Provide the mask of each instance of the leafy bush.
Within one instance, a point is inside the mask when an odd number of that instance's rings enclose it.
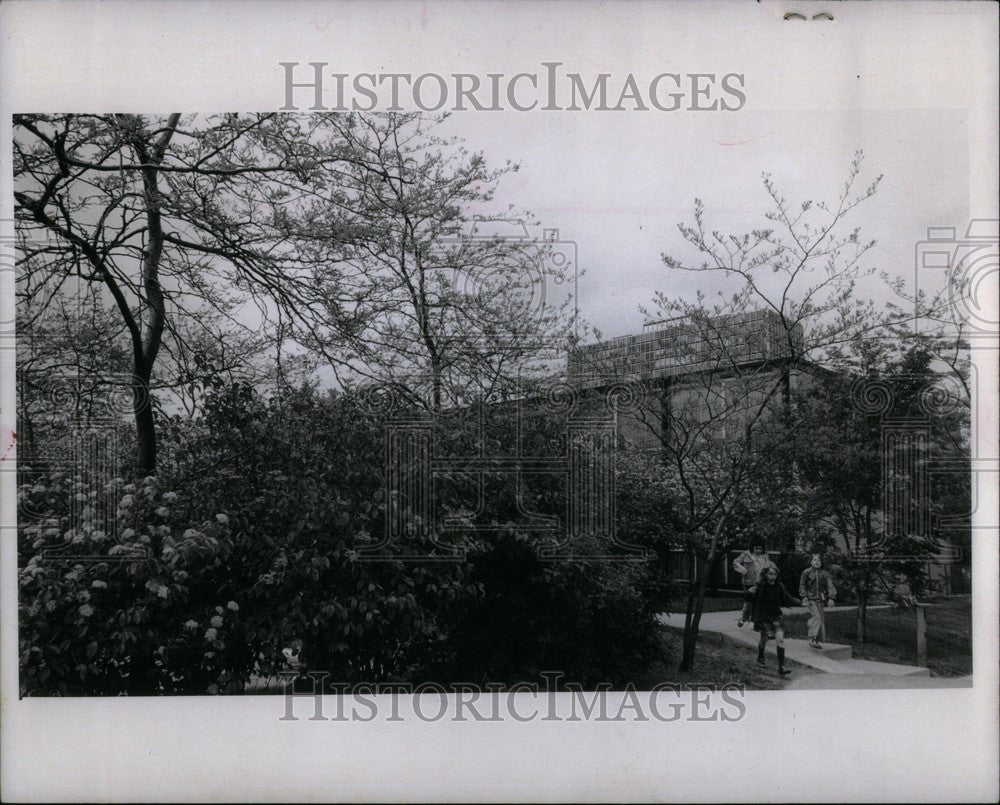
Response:
[[[185,478],[200,509],[228,506],[233,518],[235,549],[222,589],[240,602],[258,674],[273,674],[283,667],[282,647],[297,644],[308,667],[325,670],[340,682],[373,681],[408,676],[429,645],[440,639],[448,613],[479,593],[461,562],[452,561],[409,562],[402,557],[412,555],[428,558],[441,553],[433,535],[420,528],[393,544],[379,547],[385,514],[381,424],[363,415],[351,395],[320,394],[307,388],[274,400],[264,400],[246,386],[236,385],[217,389],[207,401],[202,419],[181,424],[171,462],[178,477]]]
[[[482,588],[482,596],[465,607],[442,648],[434,674],[466,682],[508,684],[539,681],[543,672],[563,673],[566,681],[592,687],[602,683],[622,686],[650,665],[657,651],[660,626],[655,616],[666,609],[666,567],[654,549],[646,560],[637,561],[636,554],[609,544],[606,535],[573,535],[562,558],[543,558],[553,534],[543,536],[527,526],[547,517],[561,524],[566,516],[566,488],[557,475],[484,473],[485,494],[475,515],[481,538],[469,541],[470,579]],[[620,467],[616,523],[619,540],[637,548],[662,548],[671,523],[666,494],[648,476],[628,478]],[[559,443],[559,419],[534,421],[522,416],[515,427],[506,422],[512,435],[535,447],[531,455],[557,454],[566,448]],[[497,444],[504,444],[502,415],[494,411],[484,436]],[[569,555],[603,557],[599,559],[570,559]]]
[[[134,485],[114,479],[103,490],[92,489],[85,475],[53,471],[20,487],[22,509],[45,514],[22,528],[20,536],[20,628],[21,694],[57,693],[66,695],[177,692],[203,692],[248,674],[249,664],[236,602],[219,594],[218,577],[233,546],[227,516],[221,513],[196,523],[178,516],[178,493],[161,491],[156,478],[149,477]],[[118,502],[114,517],[102,517],[99,502],[105,496]]]
[[[472,579],[483,587],[483,598],[463,611],[446,644],[445,668],[431,669],[465,682],[506,684],[540,682],[542,672],[562,672],[566,680],[591,687],[603,682],[619,687],[652,662],[657,650],[657,609],[648,591],[651,567],[647,563],[575,560],[547,560],[539,558],[537,542],[512,530],[486,542],[471,559]]]
[[[537,679],[540,671],[560,671],[576,682],[619,684],[648,664],[656,649],[657,563],[540,560],[537,543],[514,528],[522,506],[541,513],[560,511],[566,495],[554,481],[542,479],[518,492],[513,475],[498,473],[496,494],[474,522],[460,488],[444,491],[439,502],[450,518],[447,538],[416,521],[392,544],[380,545],[386,517],[406,507],[405,499],[385,499],[382,422],[365,415],[354,395],[301,389],[267,400],[247,385],[212,383],[203,396],[199,416],[162,418],[160,476],[132,481],[115,479],[99,490],[90,489],[91,478],[38,470],[21,483],[22,508],[32,515],[20,534],[21,686],[24,695],[240,693],[253,676],[269,676],[287,668],[283,648],[295,646],[306,669],[327,671],[338,682],[405,680],[512,682]]]

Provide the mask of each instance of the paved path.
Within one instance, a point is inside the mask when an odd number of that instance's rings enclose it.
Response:
[[[797,678],[793,674],[785,689],[806,690],[826,690],[901,689],[958,688],[972,688],[972,677],[923,677],[854,673],[844,674],[832,673],[807,674]]]
[[[916,666],[877,662],[852,658],[853,648],[849,645],[825,643],[821,649],[810,648],[807,640],[785,637],[785,658],[823,672],[819,674],[791,675],[787,689],[840,689],[964,687],[971,686],[971,677],[954,679],[930,677],[928,669]],[[749,646],[757,647],[759,635],[748,621],[741,629],[736,625],[741,611],[703,613],[700,624],[700,630],[724,635],[734,641]],[[662,614],[658,618],[664,625],[683,628],[684,614]],[[776,656],[776,644],[769,640],[766,651],[772,656]],[[791,607],[788,611],[792,614],[807,613],[805,607]],[[829,607],[826,611],[856,609],[850,606]]]

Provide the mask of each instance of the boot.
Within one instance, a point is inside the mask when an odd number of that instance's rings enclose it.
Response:
[[[758,646],[757,663],[763,666],[765,663],[764,652],[765,654],[765,643],[761,642]]]
[[[777,647],[778,669],[779,675],[787,675],[791,673],[791,671],[784,668],[784,661],[785,651],[783,647]]]

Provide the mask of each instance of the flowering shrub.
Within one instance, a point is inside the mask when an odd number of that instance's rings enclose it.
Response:
[[[90,489],[87,477],[54,471],[20,484],[20,505],[30,518],[19,533],[21,694],[57,694],[205,692],[247,672],[236,601],[210,604],[217,575],[231,551],[232,539],[224,515],[195,523],[181,519],[175,508],[180,500],[176,491],[161,492],[156,478],[150,477],[129,485],[115,478],[102,489]],[[118,501],[115,512],[101,511],[103,501]]]
[[[227,510],[235,544],[218,591],[238,602],[256,674],[267,677],[287,668],[283,648],[300,646],[299,660],[306,668],[324,670],[343,682],[408,677],[445,633],[464,604],[481,593],[469,577],[469,568],[461,562],[413,562],[399,558],[406,554],[429,556],[436,547],[430,534],[417,532],[373,556],[374,534],[384,533],[381,467],[382,433],[379,424],[364,417],[348,395],[323,395],[307,389],[268,402],[245,386],[236,385],[216,390],[206,400],[202,419],[176,423],[173,475],[190,481],[181,495],[202,511]]]
[[[560,670],[578,681],[619,681],[647,661],[657,628],[646,569],[628,564],[539,561],[536,545],[515,534],[452,529],[444,542],[458,549],[450,561],[413,561],[406,556],[441,559],[440,535],[416,526],[389,545],[376,548],[385,528],[382,430],[346,394],[324,395],[305,389],[268,401],[246,386],[232,385],[207,392],[198,418],[172,418],[161,423],[164,448],[159,478],[113,481],[93,491],[88,478],[56,472],[27,473],[20,486],[23,525],[20,532],[21,690],[26,695],[242,693],[250,678],[270,676],[290,666],[284,650],[294,646],[295,668],[328,672],[335,681],[522,680],[543,670]],[[497,523],[520,517],[512,475],[484,515]],[[535,487],[530,505],[543,512],[565,508],[557,483]]]
[[[158,478],[113,481],[94,491],[87,477],[27,470],[20,486],[22,521],[20,533],[21,689],[24,695],[199,693],[241,693],[252,675],[269,676],[285,667],[284,646],[299,645],[305,667],[325,669],[343,680],[376,680],[408,673],[440,638],[462,603],[480,594],[460,562],[411,563],[395,557],[408,551],[424,555],[436,548],[429,534],[419,534],[385,551],[377,563],[365,554],[382,528],[377,456],[380,432],[343,401],[303,392],[280,403],[268,403],[243,385],[216,390],[206,398],[202,418],[165,422],[163,442],[171,448]]]

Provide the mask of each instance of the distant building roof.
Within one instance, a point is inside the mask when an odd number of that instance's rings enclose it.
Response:
[[[596,380],[612,377],[623,380],[672,376],[706,368],[721,361],[731,364],[748,365],[795,356],[800,353],[803,341],[802,329],[799,324],[788,330],[774,311],[759,311],[700,319],[678,318],[647,323],[642,334],[627,335],[575,348],[567,356],[567,373],[570,378]]]

